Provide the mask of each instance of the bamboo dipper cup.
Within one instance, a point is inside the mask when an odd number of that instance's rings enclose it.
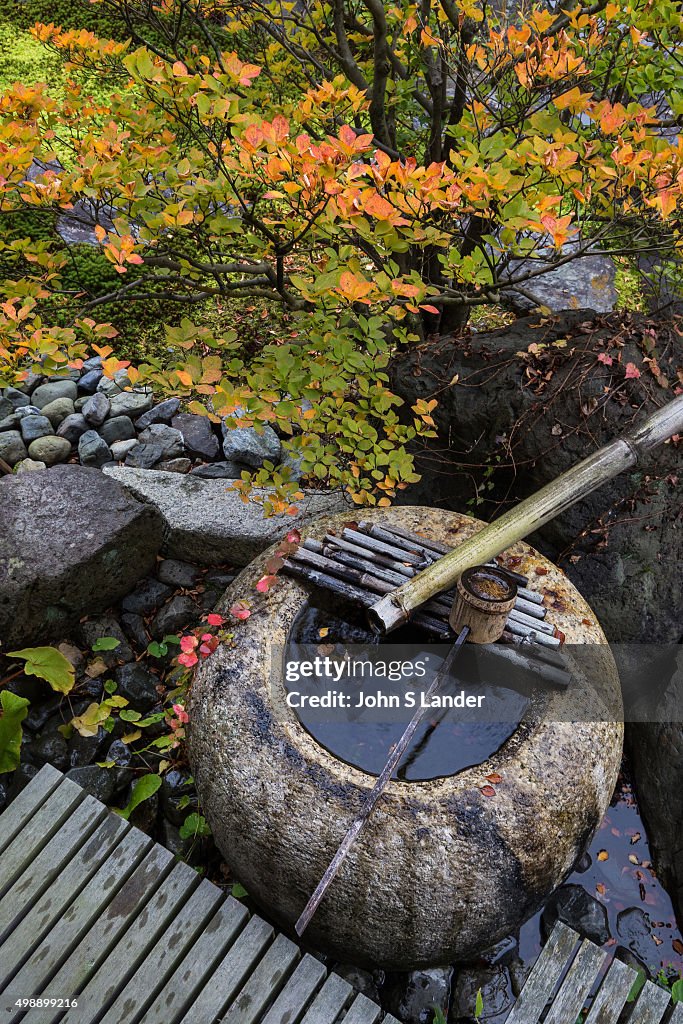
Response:
[[[516,585],[501,570],[487,566],[475,566],[465,570],[457,581],[456,595],[449,617],[449,623],[454,632],[459,633],[466,625],[470,630],[469,641],[476,643],[492,643],[499,639],[505,628],[506,620],[515,603],[517,592]]]

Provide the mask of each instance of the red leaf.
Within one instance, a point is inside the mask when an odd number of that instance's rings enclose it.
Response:
[[[625,377],[628,379],[635,379],[640,377],[641,375],[640,371],[632,361],[626,364]]]
[[[234,618],[240,621],[244,621],[250,617],[251,612],[244,602],[238,602],[232,606],[229,611]]]
[[[495,789],[491,785],[487,785],[480,788],[482,794],[487,797],[491,797],[495,796]]]
[[[296,529],[291,529],[287,534],[285,539],[288,543],[293,544],[299,544],[301,540],[300,532]]]
[[[486,779],[491,783],[498,784],[503,782],[503,777],[499,773],[493,772],[493,773],[486,775]]]

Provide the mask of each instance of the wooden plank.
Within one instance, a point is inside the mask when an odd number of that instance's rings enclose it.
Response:
[[[675,1004],[672,1012],[668,1020],[668,1024],[683,1024],[683,1003],[679,1003],[681,1002]]]
[[[327,974],[326,968],[320,961],[306,953],[287,983],[264,1018],[262,1024],[296,1024],[301,1018],[308,1004]]]
[[[343,1018],[344,1024],[375,1024],[379,1019],[381,1012],[381,1008],[371,1000],[362,994],[358,994],[347,1013]]]
[[[556,996],[545,1020],[545,1024],[564,1024],[568,1021],[576,1021],[585,1002],[596,982],[607,955],[604,951],[588,940],[584,940]]]
[[[666,990],[650,981],[646,981],[637,999],[629,1018],[629,1024],[659,1024],[670,1002],[670,993]]]
[[[249,917],[245,907],[230,896],[219,908],[207,926],[187,953],[143,1017],[140,1024],[166,1024],[179,1018],[194,1002],[195,996],[233,942]]]
[[[552,996],[561,976],[574,952],[578,939],[577,934],[558,920],[506,1021],[506,1024],[536,1024],[546,1004]]]
[[[401,1022],[396,1018],[390,1014],[386,1014],[382,1019],[382,1024],[401,1024]]]
[[[19,990],[19,996],[71,997],[80,991],[129,925],[131,913],[139,911],[154,888],[168,872],[173,859],[170,853],[157,846],[144,853],[150,840],[136,829],[131,829],[105,864],[36,950],[10,987]],[[50,1024],[55,1018],[55,1012],[36,1008],[25,1018],[31,1024]]]
[[[211,976],[207,978],[204,987],[198,994],[193,1004],[182,1019],[181,1024],[214,1024],[245,980],[254,965],[270,942],[274,933],[273,928],[260,918],[254,915],[250,920],[232,947]]]
[[[0,900],[0,942],[4,940],[17,924],[31,909],[34,903],[52,883],[63,867],[86,841],[107,812],[106,808],[91,796],[86,796],[54,836],[32,860],[19,877]]]
[[[65,866],[46,892],[30,910],[17,926],[0,950],[0,992],[70,905],[107,857],[129,827],[128,823],[118,816],[110,813],[82,848]]]
[[[331,974],[314,1000],[303,1019],[302,1024],[334,1024],[338,1016],[351,1000],[354,993],[350,984],[336,974]]]
[[[207,880],[202,880],[198,887],[177,913],[151,950],[145,953],[143,961],[102,1019],[100,1024],[117,1024],[138,1021],[194,941],[198,933],[204,929],[222,898],[221,890]],[[118,948],[113,951],[110,962],[119,963]],[[80,1010],[74,1011],[73,1018],[81,1022]]]
[[[637,977],[637,972],[619,960],[613,960],[596,996],[593,1001],[584,1024],[616,1024],[623,1008],[633,983]]]
[[[111,928],[105,937],[108,948],[100,953],[95,970],[90,968],[91,950],[87,953],[88,975],[86,987],[79,986],[78,1007],[67,1011],[63,1024],[94,1024],[128,984],[137,970],[155,946],[157,940],[179,913],[179,909],[190,897],[200,880],[196,872],[183,862],[176,862],[168,875],[158,874],[145,885],[140,887],[134,904],[128,901],[123,911],[118,912],[117,917],[126,919],[116,943],[111,942]],[[79,950],[70,956],[70,962],[79,959],[84,963],[84,953]],[[171,853],[156,845],[155,850],[172,857]]]
[[[301,954],[298,946],[283,934],[279,933],[229,1008],[223,1019],[223,1024],[254,1024],[279,992]]]
[[[63,779],[61,783],[28,820],[24,827],[7,847],[0,858],[0,897],[4,894],[27,866],[38,854],[62,825],[77,805],[83,801],[86,795],[83,789],[70,780]]]
[[[62,774],[50,765],[46,764],[3,812],[1,817],[2,823],[2,829],[0,835],[0,855],[23,828],[36,811],[45,801],[61,782],[63,778]]]

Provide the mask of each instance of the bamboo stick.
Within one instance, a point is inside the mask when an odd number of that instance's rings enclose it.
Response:
[[[641,426],[610,443],[592,454],[470,538],[394,592],[384,597],[370,609],[369,618],[373,628],[383,632],[389,632],[406,622],[412,612],[438,593],[451,587],[466,568],[485,563],[513,544],[527,536],[620,473],[637,465],[641,457],[683,429],[683,394],[647,418]]]
[[[325,544],[334,547],[344,550],[359,557],[366,558],[374,563],[397,572],[401,572],[403,565],[395,559],[368,549],[340,538],[333,535],[326,535],[324,539]]]
[[[561,647],[561,640],[557,637],[545,634],[534,628],[529,627],[509,618],[506,623],[506,631],[535,643],[548,647],[557,648]]]
[[[510,619],[528,627],[549,635],[554,635],[555,627],[551,624],[542,620],[537,619],[527,615],[523,612],[518,610],[516,605],[509,614]]]
[[[394,558],[396,549],[385,542],[376,539],[358,530],[353,530],[346,528],[342,532],[342,538],[349,542],[370,550],[378,554]],[[408,551],[402,550],[400,560],[414,566],[418,566],[422,567],[424,561],[421,556]]]

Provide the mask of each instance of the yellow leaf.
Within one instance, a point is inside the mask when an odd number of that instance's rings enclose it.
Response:
[[[127,744],[134,742],[142,736],[142,733],[140,729],[138,729],[126,734],[122,736],[121,741],[122,743]]]
[[[604,861],[608,860],[609,856],[608,850],[600,850],[597,856],[598,861]]]

